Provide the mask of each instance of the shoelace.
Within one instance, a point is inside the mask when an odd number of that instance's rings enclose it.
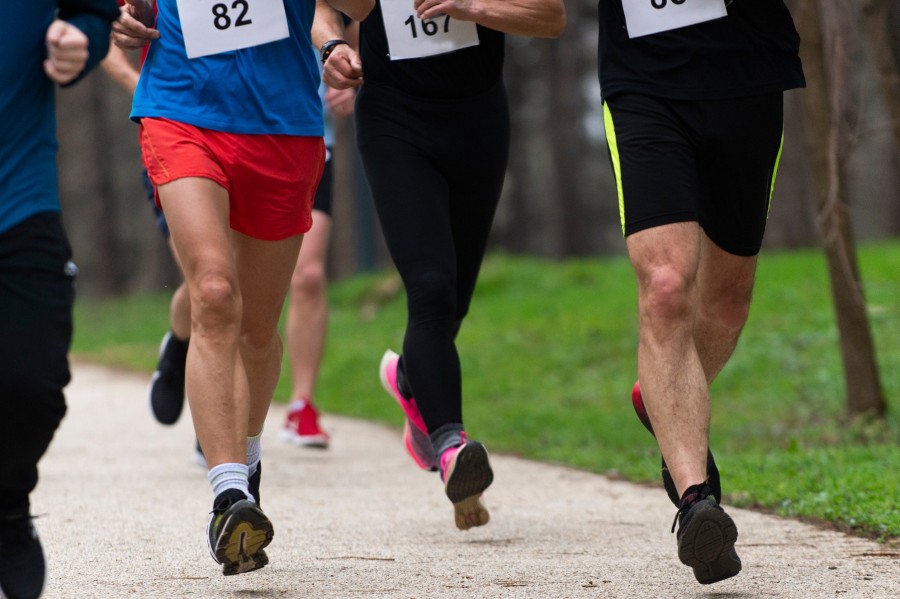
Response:
[[[712,491],[707,478],[704,482],[697,485],[692,485],[685,490],[678,510],[673,521],[671,529],[671,533],[675,533],[676,525],[681,517],[686,514],[695,504],[711,495]]]

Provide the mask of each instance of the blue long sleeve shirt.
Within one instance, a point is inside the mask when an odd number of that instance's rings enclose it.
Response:
[[[56,17],[64,19],[85,33],[89,40],[89,60],[81,76],[102,60],[108,51],[110,25],[120,15],[116,0],[44,0],[4,1],[0,5],[0,234],[37,213],[59,211],[56,159],[57,152],[54,84],[43,71],[43,62],[46,58],[46,31]]]

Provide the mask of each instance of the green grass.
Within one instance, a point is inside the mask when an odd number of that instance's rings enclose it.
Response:
[[[900,241],[862,246],[860,259],[885,395],[893,405],[885,422],[847,419],[844,409],[844,382],[824,257],[817,251],[762,254],[751,315],[735,355],[712,387],[712,443],[722,474],[727,500],[734,504],[835,525],[852,532],[896,543],[900,538],[900,417],[900,300]],[[464,376],[465,416],[468,430],[493,450],[582,468],[639,482],[658,483],[658,454],[654,442],[634,417],[629,398],[636,371],[636,300],[633,275],[626,258],[557,261],[492,255],[485,264],[470,314],[458,338]],[[388,273],[354,277],[330,288],[331,320],[327,350],[316,401],[326,411],[400,425],[399,413],[378,384],[377,369],[382,350],[402,344],[406,300],[401,292],[384,294],[396,276]],[[154,368],[158,341],[167,324],[167,293],[99,302],[84,300],[77,304],[74,355],[82,359],[149,372]],[[275,398],[285,400],[290,384],[284,376]]]

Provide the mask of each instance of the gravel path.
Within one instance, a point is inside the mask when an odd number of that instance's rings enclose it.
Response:
[[[431,598],[453,597],[620,598],[696,597],[743,598],[900,598],[900,557],[894,548],[787,520],[729,507],[740,532],[737,549],[745,569],[733,579],[709,586],[697,585],[690,570],[677,561],[674,536],[668,531],[675,512],[662,491],[611,480],[599,475],[492,454],[496,480],[484,497],[493,518],[487,526],[465,532],[456,531],[451,507],[435,474],[418,471],[404,453],[399,429],[326,414],[323,423],[332,436],[332,448],[322,451],[286,446],[277,438],[285,407],[274,405],[264,438],[262,502],[276,529],[268,567],[246,575],[223,577],[206,550],[205,529],[212,498],[204,470],[192,463],[193,432],[187,412],[175,427],[161,427],[151,418],[146,401],[147,376],[126,373],[75,363],[73,383],[68,387],[69,412],[41,466],[41,482],[31,500],[50,568],[45,598],[343,598],[352,597]]]

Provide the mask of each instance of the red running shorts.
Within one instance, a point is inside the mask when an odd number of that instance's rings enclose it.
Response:
[[[308,231],[312,225],[311,213],[315,192],[321,177],[325,160],[325,149],[322,137],[236,134],[205,129],[163,118],[142,118],[140,136],[143,161],[155,188],[184,177],[198,177],[210,179],[225,189],[229,195],[230,225],[232,229],[255,239],[274,241],[285,239]]]

